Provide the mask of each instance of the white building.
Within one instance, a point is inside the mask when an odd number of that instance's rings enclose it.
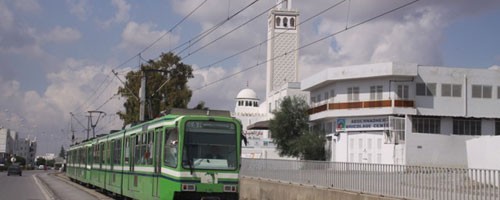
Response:
[[[243,149],[243,157],[266,158],[282,158],[278,154],[267,129],[268,120],[272,118],[272,111],[276,109],[284,97],[294,95],[308,99],[308,93],[300,90],[298,59],[298,52],[294,50],[298,48],[299,37],[298,32],[299,15],[298,11],[292,9],[292,0],[287,0],[283,1],[277,0],[277,7],[270,11],[268,18],[268,37],[267,54],[266,79],[266,99],[261,103],[255,92],[251,88],[246,88],[240,91],[236,98],[236,107],[232,116],[242,120],[243,130],[249,141],[249,146]]]
[[[372,64],[329,68],[303,80],[301,84],[304,91],[310,91],[310,119],[315,128],[325,131],[327,135],[331,161],[417,165],[459,167],[474,166],[484,168],[500,169],[500,160],[497,156],[500,151],[491,142],[487,143],[490,152],[479,152],[472,146],[479,146],[477,140],[485,139],[500,134],[500,71],[492,69],[474,69],[428,66],[422,66],[414,64],[388,63]],[[481,153],[494,160],[488,164],[472,162],[469,158]]]

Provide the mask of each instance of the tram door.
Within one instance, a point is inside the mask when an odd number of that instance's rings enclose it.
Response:
[[[162,150],[161,145],[163,140],[162,139],[162,128],[156,128],[154,134],[156,139],[154,143],[154,162],[153,160],[154,168],[152,194],[155,197],[159,197],[159,184],[161,176],[161,169],[162,161],[161,156]]]

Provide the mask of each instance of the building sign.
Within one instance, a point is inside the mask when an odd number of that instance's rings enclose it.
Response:
[[[337,118],[336,121],[336,130],[337,132],[348,131],[360,131],[379,130],[383,130],[388,128],[389,126],[389,122],[388,117],[371,117],[369,118]]]

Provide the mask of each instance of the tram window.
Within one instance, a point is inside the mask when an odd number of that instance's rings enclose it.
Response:
[[[164,154],[165,158],[164,165],[172,167],[176,167],[178,162],[178,132],[175,130],[168,130],[165,135],[165,143]]]
[[[127,137],[125,141],[124,154],[124,162],[125,164],[129,164],[130,149],[129,146],[130,139]]]
[[[121,156],[121,141],[122,141],[120,138],[119,140],[115,140],[113,157],[114,159],[114,164],[120,164]]]
[[[134,160],[134,164],[140,164],[141,156],[142,158],[141,153],[141,143],[140,139],[142,135],[139,135],[135,136],[135,141],[136,141],[135,145]]]
[[[146,151],[144,155],[146,160],[146,164],[148,165],[152,165],[153,163],[152,155],[153,149],[153,144],[154,138],[153,131],[150,131],[148,134],[148,138],[146,144]]]

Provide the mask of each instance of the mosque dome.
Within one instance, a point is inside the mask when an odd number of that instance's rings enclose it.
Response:
[[[258,100],[256,93],[251,89],[247,88],[246,88],[242,90],[238,93],[238,94],[236,98],[237,99],[251,99]]]

